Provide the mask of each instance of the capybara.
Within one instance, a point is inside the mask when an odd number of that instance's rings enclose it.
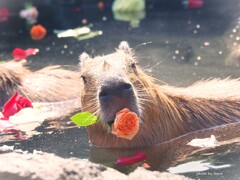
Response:
[[[28,98],[34,102],[54,102],[74,99],[79,98],[81,90],[81,78],[78,72],[63,69],[58,66],[50,66],[34,72],[30,71],[26,66],[26,62],[23,60],[18,62],[14,61],[11,61],[0,63],[0,107],[2,107],[7,100],[16,92],[20,93],[19,94]]]
[[[197,82],[191,86],[185,88],[173,87],[165,85],[159,85],[158,80],[146,74],[137,64],[137,58],[132,49],[128,46],[127,42],[122,42],[114,53],[104,56],[100,56],[92,58],[84,52],[80,57],[80,68],[83,86],[81,95],[82,111],[88,111],[98,116],[102,121],[87,127],[90,142],[96,146],[110,148],[121,148],[151,146],[164,142],[188,133],[209,128],[231,123],[235,123],[240,121],[240,79],[214,79]],[[123,108],[127,108],[136,113],[139,117],[141,121],[139,131],[135,137],[131,140],[116,137],[115,135],[111,134],[107,125],[113,123],[116,113]]]

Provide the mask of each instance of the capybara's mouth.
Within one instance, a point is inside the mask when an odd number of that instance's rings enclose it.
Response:
[[[105,112],[102,117],[103,122],[110,126],[111,128],[113,124],[114,123],[116,118],[116,114],[120,111],[125,108],[125,107],[123,108],[120,109],[114,113],[111,114],[111,115],[108,113],[105,114]],[[126,108],[133,112],[139,117],[140,117],[140,110],[137,108],[127,108],[126,106]],[[141,120],[140,118],[140,122],[141,124]]]
[[[111,127],[114,122],[114,120],[110,121],[106,123]]]

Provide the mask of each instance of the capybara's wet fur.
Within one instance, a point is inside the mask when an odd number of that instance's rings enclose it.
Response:
[[[79,72],[75,72],[70,70],[61,69],[60,66],[50,66],[35,72],[30,71],[25,65],[24,61],[17,62],[13,61],[8,62],[0,63],[0,107],[2,107],[7,100],[16,92],[28,98],[34,102],[52,102],[68,100],[79,98],[80,95],[81,83]]]
[[[100,117],[104,123],[100,122],[94,125],[87,127],[89,138],[91,143],[96,146],[112,148],[119,147],[133,147],[152,146],[172,139],[188,133],[209,128],[240,121],[240,79],[214,79],[198,82],[191,86],[186,88],[178,88],[160,84],[158,80],[146,74],[137,64],[137,58],[132,50],[126,42],[122,42],[116,52],[109,55],[92,58],[85,53],[80,57],[81,65],[82,81],[85,85],[82,92],[82,110],[93,113]],[[107,125],[111,123],[116,112],[125,107],[127,107],[138,114],[141,121],[140,129],[137,135],[131,140],[119,138],[111,134]],[[115,91],[114,87],[119,88],[120,84],[128,84],[127,88],[123,86],[123,91],[126,91],[132,87],[131,98],[129,95],[123,100],[109,96],[115,94],[110,91],[102,91],[107,88]],[[112,101],[106,101],[100,98],[108,98]],[[108,104],[107,108],[104,106]]]

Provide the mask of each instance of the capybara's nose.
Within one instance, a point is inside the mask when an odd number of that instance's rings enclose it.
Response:
[[[117,103],[120,101],[124,101],[126,102],[133,94],[133,88],[131,84],[130,83],[122,82],[114,82],[116,83],[110,82],[105,82],[101,89],[99,93],[99,98],[100,102],[104,103],[105,102]]]

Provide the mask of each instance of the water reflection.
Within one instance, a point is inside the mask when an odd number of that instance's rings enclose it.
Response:
[[[150,170],[166,171],[183,173],[185,174],[189,172],[189,170],[187,171],[180,170],[181,166],[176,168],[175,166],[189,162],[195,163],[204,168],[206,164],[201,164],[200,161],[203,162],[203,160],[207,163],[208,167],[203,169],[190,169],[194,172],[205,171],[212,169],[228,168],[237,164],[234,160],[228,161],[220,160],[223,158],[219,158],[219,154],[223,157],[227,158],[227,156],[237,155],[240,151],[239,146],[235,143],[240,141],[240,129],[239,131],[240,124],[233,124],[231,125],[223,126],[217,129],[206,130],[190,134],[162,144],[158,145],[154,147],[142,148],[140,150],[147,154],[147,158],[146,162],[150,165]],[[96,148],[92,147],[90,151],[90,160],[94,162],[103,164],[108,166],[113,167],[125,173],[129,173],[130,172],[137,167],[143,165],[140,163],[134,165],[126,166],[116,165],[115,162],[118,157],[126,156],[130,156],[134,154],[139,148],[133,149],[106,149]],[[220,143],[220,146],[213,148],[198,148],[186,145],[188,142],[195,138],[201,138],[210,137],[212,133],[215,135]],[[174,167],[174,170],[170,168],[168,167]],[[230,166],[225,164],[230,163]],[[227,151],[230,154],[226,154]]]
[[[133,165],[125,166],[115,164],[117,157],[130,156],[134,154],[137,150],[141,150],[147,154],[147,158],[146,162],[150,166],[149,170],[167,171],[171,171],[171,167],[175,167],[174,172],[178,172],[194,177],[202,169],[194,170],[192,168],[193,173],[180,169],[179,164],[183,164],[190,162],[197,163],[205,168],[206,162],[209,168],[205,169],[208,173],[212,170],[222,171],[216,167],[220,167],[224,169],[228,169],[229,173],[226,173],[224,177],[232,173],[233,169],[229,169],[229,168],[238,166],[238,161],[235,161],[235,158],[239,158],[240,148],[239,149],[240,124],[233,124],[222,126],[218,128],[211,129],[189,134],[165,143],[163,143],[153,147],[126,149],[106,149],[89,146],[88,142],[88,138],[85,128],[71,128],[63,130],[49,129],[47,124],[44,124],[36,130],[43,132],[24,141],[8,141],[4,143],[0,143],[0,145],[14,145],[14,149],[20,149],[32,152],[35,150],[53,153],[62,157],[70,158],[68,157],[87,158],[93,162],[103,164],[116,169],[125,173],[129,173],[139,166],[141,166],[143,162],[138,163]],[[189,146],[186,144],[194,138],[204,138],[209,137],[214,134],[221,145],[214,148],[201,148]],[[5,136],[0,139],[4,140]],[[231,167],[226,165],[227,164],[231,165]]]

